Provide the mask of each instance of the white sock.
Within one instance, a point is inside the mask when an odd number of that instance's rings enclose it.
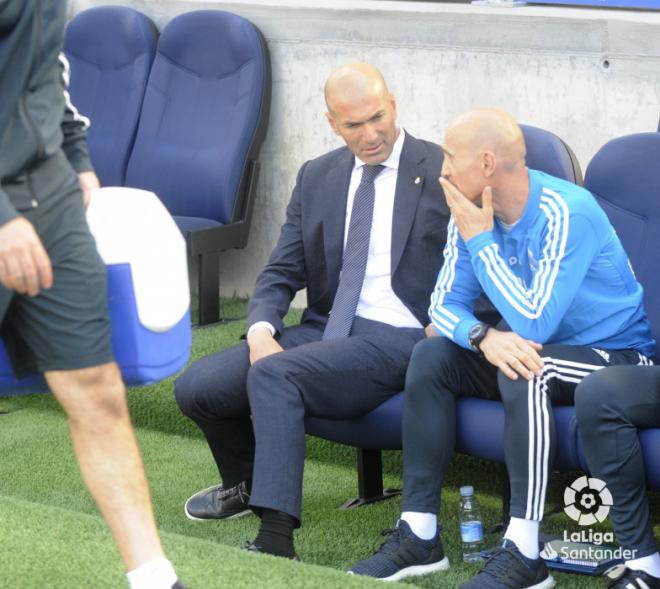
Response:
[[[406,511],[401,514],[401,519],[407,522],[415,536],[416,536],[423,540],[430,540],[436,535],[437,529],[437,515],[430,513],[412,512]]]
[[[539,521],[511,517],[507,530],[503,538],[513,541],[524,556],[531,559],[539,559],[538,535],[539,531]]]
[[[629,569],[642,571],[657,578],[660,578],[660,552],[654,552],[656,553],[636,559],[626,561],[625,564]]]
[[[131,589],[170,589],[177,582],[177,576],[170,561],[163,557],[143,564],[137,568],[127,573],[128,581]]]

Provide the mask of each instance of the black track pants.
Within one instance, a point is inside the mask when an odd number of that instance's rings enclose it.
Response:
[[[554,419],[551,405],[573,405],[576,385],[586,376],[606,366],[617,364],[635,364],[648,361],[632,350],[602,352],[586,347],[555,345],[545,345],[541,353],[544,363],[542,375],[529,381],[522,378],[511,380],[484,359],[443,337],[433,337],[416,344],[407,373],[403,425],[404,469],[404,494],[402,511],[438,513],[444,474],[454,453],[456,430],[456,396],[468,396],[502,400],[505,410],[505,458],[511,485],[511,516],[541,521],[549,474],[554,461],[555,439]]]
[[[658,550],[650,522],[648,502],[646,496],[644,463],[638,436],[638,428],[660,427],[660,366],[617,366],[597,373],[584,380],[577,388],[575,402],[579,430],[591,475],[605,482],[614,500],[609,515],[619,542],[624,549],[636,550],[635,559],[654,553]]]

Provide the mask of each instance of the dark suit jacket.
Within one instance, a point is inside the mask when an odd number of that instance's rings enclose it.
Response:
[[[300,169],[278,242],[265,268],[258,277],[248,312],[248,327],[258,321],[269,321],[279,333],[282,328],[282,319],[297,291],[306,287],[308,304],[302,321],[326,321],[336,293],[342,262],[347,195],[355,157],[346,146],[305,163]],[[443,258],[449,213],[438,179],[442,165],[443,153],[438,145],[417,139],[407,134],[404,141],[398,172],[393,213],[391,259],[393,291],[423,326],[428,324],[428,309],[430,298]]]

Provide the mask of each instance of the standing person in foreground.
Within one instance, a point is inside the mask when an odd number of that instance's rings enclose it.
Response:
[[[111,349],[105,269],[86,223],[81,185],[87,190],[99,185],[87,155],[85,122],[70,104],[64,83],[68,74],[66,62],[60,54],[64,33],[66,2],[30,0],[4,0],[0,14],[0,284],[0,332],[18,377],[42,371],[52,392],[67,413],[74,449],[85,481],[111,531],[127,570],[131,589],[159,589],[182,588],[170,562],[165,559],[154,520],[145,473],[126,405],[125,389]]]
[[[646,496],[644,462],[638,436],[638,428],[660,428],[660,366],[615,367],[602,370],[584,379],[577,387],[575,398],[578,427],[591,475],[605,482],[614,499],[609,514],[619,545],[631,555],[622,574],[609,584],[609,589],[660,589],[660,555],[654,535]]]
[[[263,517],[259,533],[248,549],[294,558],[293,529],[300,525],[305,438],[304,415],[343,419],[365,414],[402,388],[411,350],[424,336],[428,298],[441,263],[449,213],[436,178],[443,162],[440,146],[413,138],[396,125],[396,103],[380,72],[371,65],[360,63],[345,66],[332,73],[325,84],[326,115],[332,129],[347,145],[306,163],[300,170],[278,243],[258,279],[249,305],[247,342],[194,363],[176,383],[176,397],[182,411],[197,423],[206,436],[223,482],[190,497],[184,511],[192,519],[221,519],[249,513],[248,503]],[[282,320],[296,292],[306,287],[308,306],[299,325],[284,329]]]
[[[555,584],[539,556],[538,529],[543,515],[546,487],[554,459],[555,435],[552,404],[572,404],[576,385],[586,375],[607,365],[648,363],[656,348],[642,304],[642,289],[634,277],[623,248],[607,218],[590,193],[581,187],[525,167],[525,144],[520,128],[508,113],[495,109],[478,109],[459,116],[446,131],[441,182],[452,214],[443,264],[428,311],[436,334],[415,346],[406,378],[403,424],[404,488],[401,517],[396,531],[374,556],[357,564],[351,572],[382,578],[396,579],[447,568],[437,522],[443,478],[454,451],[456,424],[456,396],[466,395],[503,400],[505,411],[505,458],[511,486],[511,520],[500,547],[465,588],[512,589],[545,589]],[[502,329],[480,322],[472,312],[474,299],[485,291],[509,327]]]

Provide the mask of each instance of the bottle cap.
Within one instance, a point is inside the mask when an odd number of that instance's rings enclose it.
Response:
[[[463,497],[471,496],[474,494],[474,490],[473,486],[464,486],[460,487],[460,495]]]

